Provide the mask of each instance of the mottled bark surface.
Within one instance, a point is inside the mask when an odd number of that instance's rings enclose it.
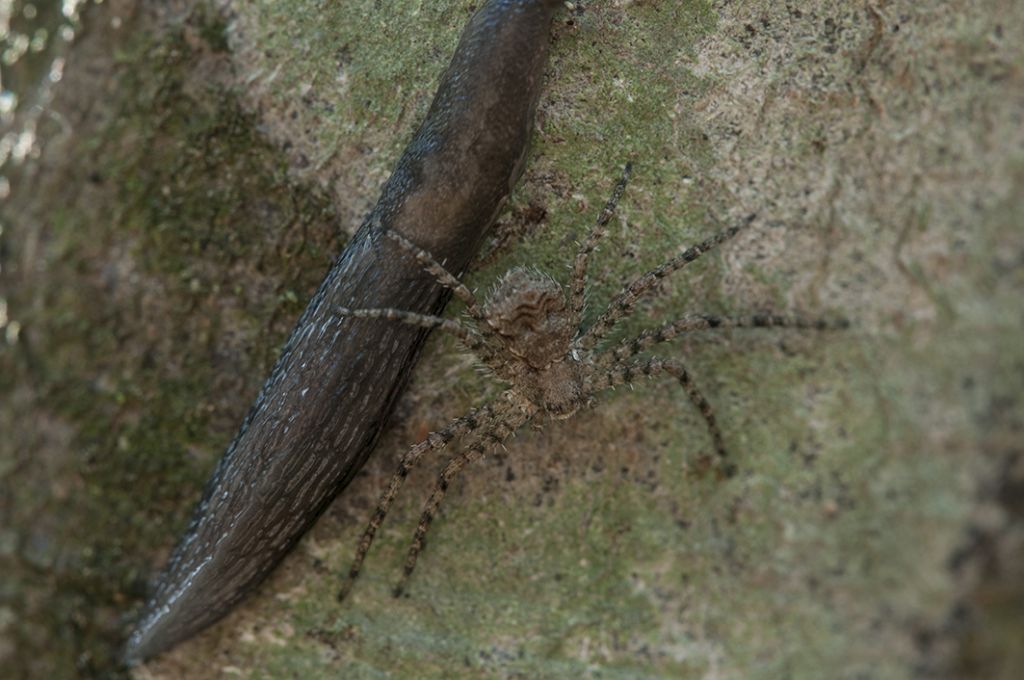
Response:
[[[208,632],[137,672],[140,677],[744,677],[1012,677],[1021,664],[1022,454],[1024,235],[1024,10],[1015,2],[678,2],[590,3],[558,21],[531,169],[500,227],[521,239],[471,279],[485,287],[510,265],[529,263],[560,277],[625,160],[637,167],[609,241],[595,257],[592,316],[627,277],[716,229],[712,220],[758,213],[757,227],[663,288],[621,333],[633,332],[688,311],[797,310],[845,313],[857,326],[841,338],[741,332],[673,344],[666,353],[684,360],[714,405],[740,474],[724,483],[692,472],[711,444],[681,389],[667,382],[637,384],[572,419],[525,433],[454,486],[404,600],[389,595],[439,459],[411,478],[344,608],[332,596],[383,481],[408,444],[497,391],[448,340],[433,337],[391,429],[366,468],[252,600]],[[426,105],[470,8],[467,3],[288,2],[227,3],[228,17],[187,6],[173,16],[107,2],[91,11],[53,104],[70,128],[44,117],[42,157],[11,173],[11,197],[3,204],[2,285],[8,312],[0,358],[2,507],[1,663],[33,678],[104,669],[146,582],[180,533],[208,475],[240,422],[299,313],[332,259],[368,209]]]

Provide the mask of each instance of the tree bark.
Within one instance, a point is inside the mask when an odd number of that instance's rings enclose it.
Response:
[[[530,168],[499,227],[515,240],[468,279],[481,291],[511,265],[527,263],[561,277],[627,159],[636,169],[607,242],[593,259],[589,319],[632,277],[737,218],[758,214],[747,232],[666,282],[622,328],[622,338],[690,312],[796,311],[847,316],[854,326],[840,335],[758,331],[696,336],[658,350],[686,364],[715,410],[739,473],[725,482],[700,473],[699,460],[713,448],[684,391],[668,380],[619,390],[569,421],[540,423],[454,484],[404,599],[390,597],[419,512],[445,456],[433,460],[410,479],[346,603],[332,598],[384,482],[407,446],[499,391],[448,338],[432,337],[394,422],[364,470],[259,592],[226,620],[146,667],[152,677],[496,677],[1009,677],[1024,664],[1019,646],[1024,510],[1022,295],[1024,288],[1024,7],[1012,2],[650,2],[585,4],[558,19]],[[472,3],[279,2],[91,6],[38,131],[40,155],[7,173],[11,193],[2,206],[0,396],[2,514],[0,664],[26,678],[108,672],[148,581],[182,530],[210,471],[231,439],[308,297],[374,200],[432,94]]]

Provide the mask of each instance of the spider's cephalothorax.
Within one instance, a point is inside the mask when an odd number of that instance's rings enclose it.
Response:
[[[397,233],[387,233],[415,256],[422,266],[463,301],[471,320],[467,323],[393,309],[337,310],[339,314],[367,319],[383,319],[450,331],[509,387],[502,396],[459,417],[408,450],[390,481],[362,537],[339,599],[351,589],[378,529],[412,467],[427,452],[445,447],[453,439],[462,438],[463,450],[446,463],[435,488],[425,506],[395,594],[401,593],[415,566],[426,533],[452,481],[463,468],[509,438],[540,412],[557,419],[569,417],[604,390],[640,378],[665,374],[676,379],[705,420],[717,456],[715,462],[723,477],[733,473],[713,410],[678,360],[645,355],[651,347],[680,335],[717,328],[781,327],[825,330],[846,327],[845,320],[812,319],[793,315],[760,314],[726,317],[703,314],[690,314],[600,351],[594,351],[619,320],[631,314],[639,298],[667,276],[733,236],[752,221],[752,217],[685,250],[667,262],[629,283],[585,331],[580,331],[588,262],[625,188],[631,170],[628,166],[587,239],[581,245],[574,260],[568,296],[557,282],[546,275],[521,268],[512,269],[496,285],[484,305],[479,305],[474,294],[425,252]]]
[[[511,270],[495,285],[484,307],[484,312],[487,322],[502,339],[509,351],[534,369],[543,370],[553,362],[562,359],[567,351],[575,330],[564,294],[559,284],[544,274],[518,267]]]
[[[582,374],[570,353],[570,344],[576,331],[565,295],[560,285],[545,274],[519,267],[509,270],[493,288],[483,308],[483,313],[487,323],[512,358],[499,372],[499,376],[517,386],[522,396],[535,406],[556,418],[567,418],[577,411],[582,390]]]

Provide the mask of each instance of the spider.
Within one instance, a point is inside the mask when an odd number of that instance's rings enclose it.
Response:
[[[714,463],[723,477],[734,475],[714,412],[680,361],[656,356],[636,358],[650,348],[685,333],[721,328],[757,328],[776,327],[824,330],[845,328],[846,320],[812,319],[796,315],[758,314],[728,317],[705,314],[690,314],[600,352],[594,350],[619,321],[631,314],[640,297],[669,275],[736,235],[754,220],[754,215],[737,225],[724,229],[629,283],[589,328],[581,329],[588,262],[616,208],[631,175],[631,164],[627,164],[603,210],[576,254],[567,293],[557,281],[540,272],[517,267],[506,273],[495,285],[482,306],[470,290],[425,251],[396,232],[386,232],[417,260],[421,267],[462,301],[472,322],[468,323],[394,309],[335,309],[339,316],[394,321],[452,333],[500,379],[511,386],[499,397],[455,419],[414,446],[405,454],[385,489],[357,547],[353,562],[338,594],[339,602],[350,592],[378,530],[411,469],[428,452],[442,449],[458,437],[464,440],[464,449],[447,461],[422,512],[394,596],[402,595],[422,550],[426,534],[453,480],[464,468],[504,442],[541,412],[556,420],[569,418],[603,391],[638,378],[666,374],[678,381],[706,423],[716,454]]]

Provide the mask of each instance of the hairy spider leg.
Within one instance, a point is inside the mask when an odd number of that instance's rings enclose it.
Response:
[[[468,312],[475,318],[480,320],[484,318],[474,294],[427,251],[418,246],[398,232],[389,229],[386,235],[415,257],[417,261],[425,271],[433,276],[442,285],[450,289],[466,306]]]
[[[361,570],[362,565],[378,530],[411,470],[426,453],[444,448],[453,439],[470,434],[494,420],[502,418],[510,408],[507,402],[491,402],[481,407],[453,420],[440,431],[431,433],[428,437],[411,447],[404,455],[396,471],[392,476],[385,490],[380,497],[376,508],[358,544],[351,566],[345,579],[337,594],[338,602],[342,601],[350,592]]]
[[[704,419],[714,445],[722,474],[727,477],[732,477],[736,472],[736,465],[730,462],[726,447],[714,413],[710,405],[693,381],[683,365],[676,361],[665,361],[661,367],[663,371],[676,378],[687,394],[691,402],[698,410]]]
[[[513,409],[506,420],[494,419],[491,427],[484,431],[469,444],[463,453],[449,460],[439,476],[434,490],[425,505],[418,525],[407,555],[402,577],[394,589],[393,594],[398,598],[405,590],[409,579],[414,570],[418,557],[424,546],[425,537],[442,503],[451,482],[462,470],[466,465],[479,459],[489,451],[500,445],[510,437],[536,413],[536,407],[528,403]]]
[[[755,216],[751,215],[742,223],[725,229],[686,250],[682,253],[658,267],[638,277],[623,290],[579,340],[578,346],[583,349],[590,349],[606,336],[618,321],[630,314],[641,295],[651,289],[661,280],[692,262],[708,251],[732,238],[753,222]]]
[[[427,251],[421,248],[396,231],[387,231],[386,235],[412,254],[424,270],[435,278],[438,283],[452,290],[453,294],[464,303],[468,314],[477,321],[479,332],[485,337],[489,336],[496,342],[500,344],[500,339],[489,323],[474,294]]]
[[[595,250],[598,243],[606,234],[605,228],[610,221],[624,192],[632,173],[632,163],[627,163],[623,169],[623,173],[587,237],[581,244],[575,258],[571,279],[570,296],[570,309],[574,325],[580,325],[585,301],[585,292],[588,266],[591,253]]]
[[[391,308],[359,309],[350,309],[336,306],[335,313],[353,318],[380,319],[399,322],[431,330],[436,329],[452,333],[472,352],[481,360],[495,371],[502,365],[496,351],[479,333],[456,320],[450,320],[435,316],[422,314]]]
[[[611,351],[605,352],[596,357],[595,362],[598,366],[610,366],[632,358],[657,344],[669,341],[682,334],[689,332],[734,328],[787,328],[825,331],[830,330],[841,330],[849,327],[849,321],[841,318],[815,318],[796,315],[781,315],[764,313],[738,316],[721,316],[705,314],[690,314],[655,329],[645,331],[633,339],[624,341]]]
[[[728,462],[728,454],[712,408],[693,381],[683,365],[678,362],[654,357],[644,361],[625,364],[617,364],[585,385],[585,393],[587,397],[614,386],[629,383],[640,377],[651,377],[664,372],[676,378],[686,392],[690,400],[703,417],[715,448],[721,470],[725,476],[732,476],[735,472],[735,467]]]

